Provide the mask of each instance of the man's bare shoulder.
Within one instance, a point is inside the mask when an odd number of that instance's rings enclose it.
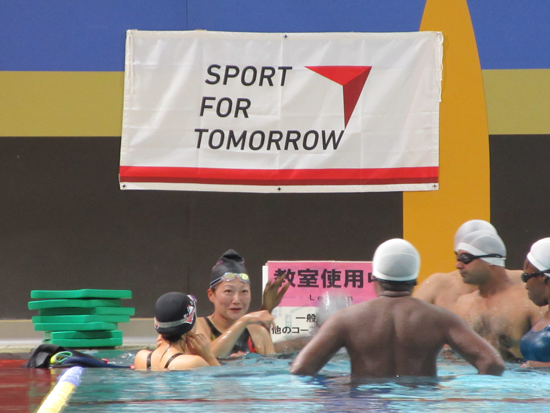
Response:
[[[415,289],[413,296],[429,303],[452,310],[458,298],[463,295],[476,290],[476,286],[465,284],[462,277],[459,272],[456,270],[449,273],[436,273],[431,276]]]
[[[514,284],[522,285],[523,286],[525,285],[521,278],[521,274],[524,272],[521,270],[508,270],[509,269],[506,270],[507,274]]]
[[[456,315],[449,309],[445,307],[434,304],[429,303],[419,299],[412,297],[414,300],[417,307],[417,311],[424,311],[428,313],[432,314],[438,317],[455,317]]]
[[[455,317],[454,313],[446,308],[432,304],[415,297],[406,296],[398,298],[377,298],[357,305],[357,310],[353,310],[355,306],[351,306],[346,309],[349,316],[343,310],[340,312],[343,317],[337,321],[342,321],[346,319],[351,320],[351,317],[361,317],[366,314],[371,318],[378,313],[384,316],[400,314],[408,314],[420,317],[428,316],[443,317]]]
[[[527,291],[525,288],[525,284],[521,285],[517,284],[513,284],[506,290],[506,295],[514,299],[516,302],[528,304],[530,306],[537,306],[529,299]]]
[[[416,287],[413,293],[413,296],[427,302],[433,303],[439,293],[447,288],[452,288],[456,283],[456,276],[460,276],[457,270],[449,273],[434,273],[429,276],[420,284]]]
[[[323,327],[329,326],[331,330],[345,331],[349,328],[353,329],[357,329],[357,323],[364,325],[377,317],[377,314],[382,314],[385,308],[384,301],[379,297],[349,306],[339,310],[332,315],[323,323]]]

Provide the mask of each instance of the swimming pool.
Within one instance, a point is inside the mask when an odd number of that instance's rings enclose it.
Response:
[[[224,366],[185,372],[134,371],[125,369],[85,369],[81,383],[63,412],[221,412],[356,412],[363,411],[386,412],[419,412],[432,411],[463,412],[541,412],[550,410],[550,369],[520,369],[518,364],[508,364],[503,377],[479,376],[474,368],[460,359],[439,357],[439,380],[411,379],[399,381],[351,383],[348,377],[349,360],[346,354],[338,354],[315,378],[289,375],[288,370],[292,358],[249,355],[245,358],[226,362]],[[27,380],[26,395],[20,394],[28,403],[27,410],[17,410],[15,406],[3,404],[2,412],[35,411],[62,371],[58,370],[23,369],[9,368],[1,371],[8,374],[11,380],[0,380],[0,394],[13,394],[15,383]],[[131,364],[134,352],[99,351],[95,355],[119,364]],[[1,403],[5,396],[0,396]]]

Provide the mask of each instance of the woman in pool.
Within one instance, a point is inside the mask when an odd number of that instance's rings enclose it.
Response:
[[[194,332],[196,319],[196,300],[191,296],[177,292],[170,292],[162,296],[157,300],[155,308],[155,328],[162,338],[155,351],[142,350],[137,353],[134,360],[135,368],[139,370],[152,369],[185,370],[208,366],[219,366],[219,362],[210,350],[209,341],[205,336]]]
[[[218,357],[234,356],[253,352],[264,355],[274,353],[274,347],[269,331],[273,318],[270,312],[272,304],[266,305],[265,300],[266,295],[264,292],[264,310],[247,314],[251,302],[250,280],[244,265],[244,259],[232,249],[222,255],[212,270],[210,286],[208,290],[208,297],[214,305],[214,312],[210,316],[197,319],[197,332],[203,334],[211,340],[210,346],[212,353]],[[278,302],[288,287],[288,283],[279,293]]]
[[[544,238],[534,243],[531,248],[524,263],[524,272],[521,279],[526,283],[529,298],[537,305],[541,307],[549,305],[550,299],[550,238]],[[531,330],[524,335],[520,343],[520,349],[523,356],[526,361],[521,367],[550,367],[550,309],[533,326]]]

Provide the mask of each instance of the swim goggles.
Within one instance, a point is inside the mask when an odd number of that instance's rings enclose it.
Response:
[[[230,281],[236,278],[236,277],[241,281],[250,284],[250,279],[247,273],[240,273],[226,272],[220,277],[210,282],[210,287],[212,287],[222,282],[223,281]]]
[[[548,270],[534,272],[529,274],[524,272],[521,275],[521,280],[525,283],[531,278],[541,275],[543,275],[543,274],[549,277],[550,277],[550,274],[546,274],[549,272],[550,272],[550,269],[546,269]]]
[[[504,258],[502,255],[498,254],[476,255],[471,254],[467,253],[461,253],[456,256],[456,260],[464,264],[468,264],[477,259],[482,258],[486,258],[490,257],[495,258]]]

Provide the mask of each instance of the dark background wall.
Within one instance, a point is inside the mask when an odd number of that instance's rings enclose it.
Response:
[[[19,0],[0,2],[0,282],[0,319],[30,318],[31,312],[26,309],[30,290],[92,288],[131,289],[135,297],[124,305],[137,307],[137,316],[150,317],[155,299],[168,290],[184,290],[198,296],[201,316],[211,310],[205,294],[211,267],[225,250],[232,247],[244,255],[253,280],[253,309],[261,304],[261,267],[267,260],[296,259],[370,260],[376,246],[387,238],[403,236],[403,195],[399,193],[341,194],[246,194],[118,190],[118,178],[125,30],[211,30],[280,32],[381,31],[417,31],[420,25],[426,0],[282,0],[277,2],[258,0],[96,0],[92,2]],[[509,268],[519,268],[532,241],[550,234],[548,153],[550,149],[550,129],[544,117],[517,119],[514,128],[493,132],[490,139],[491,165],[491,218],[509,247]],[[526,89],[520,81],[513,91],[503,82],[503,99],[491,100],[495,90],[486,90],[490,126],[492,106],[504,105],[514,119],[517,91],[531,90],[525,101],[535,103],[533,112],[547,113],[548,99],[532,100],[529,96],[550,88],[550,5],[547,1],[469,0],[469,7],[486,81],[504,68],[513,76],[541,68],[543,82]],[[456,162],[468,162],[468,149],[457,144]],[[534,124],[544,124],[535,137],[531,131]],[[103,80],[107,81],[106,89],[96,90]]]
[[[498,230],[508,249],[507,268],[521,269],[527,253],[533,243],[542,238],[550,237],[550,163],[547,158],[550,153],[550,135],[491,135],[490,140],[491,168],[491,202],[492,222]]]
[[[211,310],[206,295],[211,269],[221,254],[231,247],[243,255],[253,281],[253,309],[261,304],[261,267],[269,260],[329,259],[340,260],[368,260],[379,243],[390,237],[399,236],[402,226],[402,197],[401,193],[368,194],[246,194],[162,191],[120,191],[117,177],[119,162],[120,137],[9,138],[0,138],[0,232],[0,271],[5,288],[1,291],[0,310],[1,318],[28,318],[34,313],[26,310],[30,289],[71,289],[90,288],[129,289],[133,291],[133,299],[123,304],[136,307],[136,316],[151,316],[155,299],[166,291],[182,290],[198,296],[201,314]]]

